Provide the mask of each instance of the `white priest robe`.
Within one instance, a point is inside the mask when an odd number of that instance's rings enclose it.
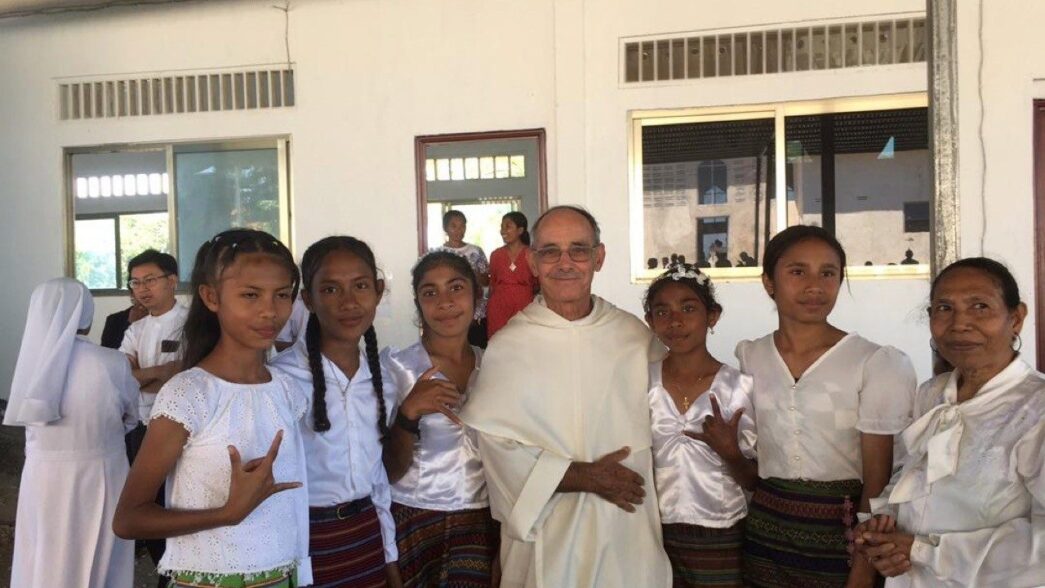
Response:
[[[596,296],[589,316],[571,322],[548,309],[539,296],[490,341],[472,396],[461,414],[466,424],[477,431],[493,516],[501,522],[502,588],[670,587],[672,570],[662,545],[660,520],[653,480],[652,436],[647,395],[650,354],[655,341],[643,322]],[[556,489],[572,460],[590,462],[627,445],[632,451],[622,464],[644,477],[646,498],[631,514],[593,493],[556,493]]]

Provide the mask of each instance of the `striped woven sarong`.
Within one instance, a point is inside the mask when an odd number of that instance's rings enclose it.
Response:
[[[743,553],[744,582],[746,586],[768,587],[830,588],[844,586],[850,569],[850,556],[847,549],[862,488],[860,480],[820,481],[769,479],[759,479],[748,513]]]
[[[375,508],[368,496],[361,499],[332,508],[310,508],[310,529],[309,552],[311,558],[315,588],[359,588],[382,587],[386,586],[385,558],[381,531]]]
[[[396,523],[400,573],[405,588],[456,588],[489,587],[491,583],[491,567],[498,550],[499,530],[488,508],[446,512],[420,509],[394,503],[391,510]]]
[[[292,570],[273,570],[273,571],[244,574],[207,574],[192,572],[184,572],[176,573],[169,583],[169,588],[295,588],[294,576],[296,572]]]
[[[744,525],[742,521],[729,528],[712,528],[688,524],[666,524],[662,526],[664,547],[672,566],[674,588],[686,588],[712,586],[742,587],[741,571],[743,532]]]

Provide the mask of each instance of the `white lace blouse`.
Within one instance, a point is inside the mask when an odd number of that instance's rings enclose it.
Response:
[[[229,444],[237,448],[244,463],[265,455],[278,431],[283,430],[283,440],[272,471],[276,482],[306,481],[303,443],[298,427],[307,405],[283,374],[273,371],[271,382],[260,384],[238,384],[223,380],[199,368],[192,368],[173,377],[160,391],[151,418],[165,417],[182,425],[190,433],[181,455],[168,477],[167,504],[169,508],[194,510],[222,507],[228,498],[230,473]],[[306,487],[273,494],[237,525],[221,527],[166,539],[167,549],[158,566],[162,573],[196,572],[206,579],[207,574],[252,573],[297,566],[299,583],[305,585],[311,582],[311,569],[308,557],[308,504]]]
[[[997,587],[1016,588],[1045,586],[1045,389],[1045,378],[1018,358],[988,382],[969,400],[957,403],[957,378],[954,373],[940,375],[920,386],[915,403],[916,420],[901,436],[909,451],[902,468],[878,499],[872,499],[872,510],[896,515],[899,529],[917,536],[911,550],[912,570],[886,582],[889,587]]]
[[[416,508],[441,511],[467,510],[487,507],[489,503],[481,461],[473,432],[462,428],[439,412],[420,417],[421,437],[415,446],[412,464],[404,476],[391,487],[393,502]],[[404,400],[421,374],[432,367],[432,362],[422,344],[418,342],[400,351],[390,348],[383,352],[383,363],[388,366],[397,392],[398,404]],[[482,350],[475,347],[476,365],[469,382],[470,389],[478,373]],[[440,372],[436,377],[446,379]],[[463,395],[466,403],[468,391]]]
[[[917,381],[913,367],[905,354],[892,347],[878,345],[850,332],[822,355],[796,381],[779,353],[772,333],[754,341],[742,341],[735,350],[741,370],[754,378],[753,402],[758,426],[758,464],[760,477],[828,481],[862,479],[860,433],[891,435],[901,432],[910,422],[911,405]]]
[[[685,431],[702,432],[705,417],[712,415],[710,396],[717,398],[724,419],[730,420],[738,409],[745,409],[739,423],[739,445],[744,456],[751,459],[755,457],[756,434],[753,408],[751,404],[752,378],[727,365],[722,366],[706,392],[697,397],[684,414],[680,414],[678,408],[663,384],[662,375],[663,361],[650,364],[650,386],[649,397],[653,435],[654,471],[662,524],[682,523],[717,528],[728,528],[747,515],[747,501],[743,490],[732,476],[718,454],[705,443],[686,436]]]

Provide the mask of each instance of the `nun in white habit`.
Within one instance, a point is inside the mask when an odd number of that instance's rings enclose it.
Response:
[[[78,281],[62,277],[40,284],[33,293],[3,424],[26,427],[25,462],[19,491],[11,585],[23,588],[65,586],[109,588],[131,587],[133,579],[133,542],[116,538],[111,527],[117,501],[128,472],[123,434],[136,424],[138,387],[125,357],[117,351],[96,346],[84,337],[93,321],[93,301],[88,289]]]

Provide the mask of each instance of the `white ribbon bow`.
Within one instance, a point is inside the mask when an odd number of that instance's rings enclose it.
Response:
[[[898,503],[907,502],[928,495],[931,484],[956,472],[959,458],[959,449],[965,426],[959,407],[951,404],[941,404],[931,410],[909,426],[902,435],[910,456],[911,461],[903,471],[889,498],[889,503]]]

